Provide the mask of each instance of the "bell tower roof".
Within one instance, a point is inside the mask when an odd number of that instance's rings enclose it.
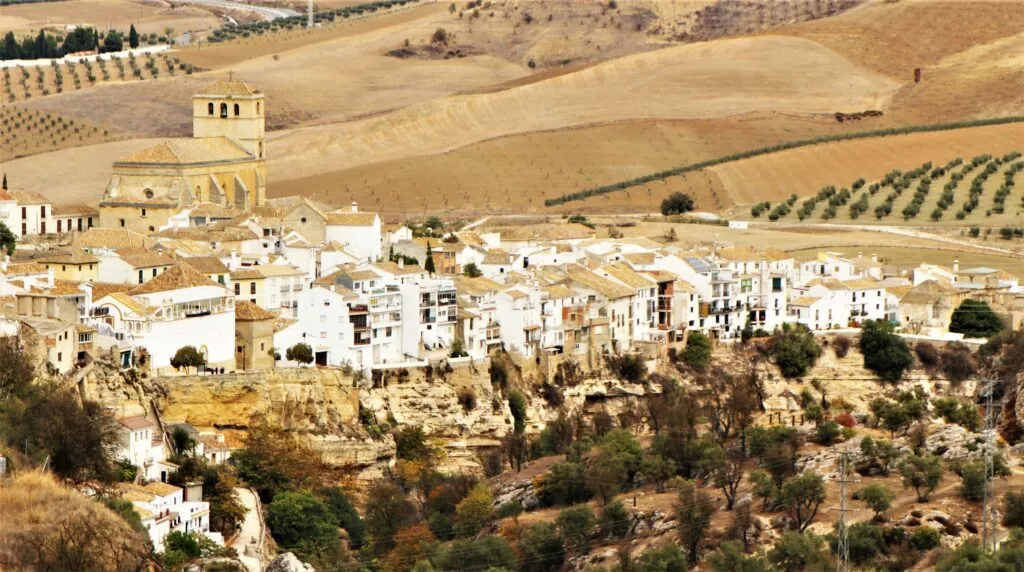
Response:
[[[225,98],[229,97],[262,96],[261,92],[253,88],[244,82],[239,80],[219,80],[209,85],[198,92],[195,96],[204,98],[219,97]]]

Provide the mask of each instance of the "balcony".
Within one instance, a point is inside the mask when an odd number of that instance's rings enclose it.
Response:
[[[485,337],[488,343],[500,341],[500,326],[490,326],[485,329]]]

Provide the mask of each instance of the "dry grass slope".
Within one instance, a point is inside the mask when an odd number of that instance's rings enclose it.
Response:
[[[147,549],[148,539],[120,517],[96,501],[59,485],[50,476],[26,471],[0,484],[0,568],[7,570],[72,570],[125,571],[142,569],[148,559]]]

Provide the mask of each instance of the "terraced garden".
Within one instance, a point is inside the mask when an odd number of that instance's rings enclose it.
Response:
[[[944,163],[927,162],[904,170],[893,170],[879,180],[871,181],[860,178],[845,185],[829,185],[822,188],[813,196],[801,199],[795,193],[782,203],[761,202],[749,207],[748,215],[754,219],[785,222],[818,222],[868,224],[947,225],[1020,226],[1024,209],[1024,185],[1018,185],[1018,176],[1024,169],[1024,160],[1018,151],[999,156],[984,154],[969,158],[957,157]]]
[[[0,81],[3,86],[3,98],[6,103],[11,103],[88,88],[102,82],[142,81],[166,76],[187,75],[200,70],[164,52],[156,55],[150,54],[105,60],[59,63],[54,59],[49,65],[35,66],[20,66],[2,69]]]

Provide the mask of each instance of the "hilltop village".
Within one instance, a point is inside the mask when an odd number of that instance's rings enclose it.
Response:
[[[804,255],[717,242],[709,248],[687,249],[667,240],[602,236],[582,216],[540,223],[452,227],[444,220],[389,221],[357,204],[328,205],[305,197],[268,199],[264,123],[268,102],[258,88],[236,80],[213,82],[193,96],[193,136],[163,142],[115,161],[99,206],[50,204],[43,189],[20,188],[16,180],[0,194],[0,217],[12,234],[0,270],[1,329],[51,378],[79,385],[84,397],[99,398],[118,421],[117,462],[132,471],[113,488],[138,518],[156,553],[168,552],[170,534],[200,534],[216,547],[232,546],[247,568],[258,570],[273,552],[256,547],[266,534],[260,516],[255,534],[246,528],[260,510],[254,494],[227,527],[202,477],[176,478],[185,457],[211,467],[224,466],[242,448],[250,462],[254,444],[238,431],[254,428],[260,401],[244,402],[241,414],[225,395],[236,381],[280,376],[339,375],[338,393],[316,399],[323,412],[310,413],[311,396],[272,395],[260,416],[292,430],[301,425],[273,401],[294,402],[300,419],[317,418],[300,433],[322,441],[345,423],[359,428],[358,438],[389,442],[387,455],[374,448],[369,461],[347,449],[336,466],[358,467],[364,484],[395,468],[409,437],[381,435],[382,423],[400,431],[404,419],[418,419],[428,433],[459,440],[461,449],[498,450],[496,478],[508,467],[521,469],[527,453],[510,451],[509,434],[549,434],[562,400],[575,399],[592,415],[596,402],[626,400],[615,407],[641,409],[645,394],[668,395],[674,385],[662,374],[708,363],[695,352],[719,356],[753,342],[772,344],[792,334],[840,347],[869,327],[922,346],[952,347],[970,354],[998,331],[1024,328],[1024,288],[1017,277],[1001,269],[949,263],[891,266],[869,251],[852,256],[826,250]],[[803,427],[805,422],[829,428],[816,401],[829,406],[828,396],[846,398],[845,430],[855,425],[850,411],[898,434],[909,429],[867,403],[882,392],[862,387],[850,394],[816,384],[816,396],[785,380],[807,374],[806,363],[795,377],[784,369],[785,358],[771,353],[771,369],[748,421]],[[468,413],[446,413],[446,405],[419,415],[408,411],[428,402],[433,375],[482,373],[485,390],[452,389],[449,398]],[[527,414],[521,392],[502,393],[508,383],[528,383],[526,371],[550,372],[562,387],[547,384]],[[427,379],[405,398],[380,393],[412,375]],[[189,409],[185,396],[211,386],[207,409]],[[583,383],[573,398],[568,379],[616,380],[598,392]],[[494,488],[532,508],[522,489],[496,482]],[[915,377],[909,386],[937,391],[938,383]],[[576,546],[574,566],[585,569],[587,551]],[[655,428],[637,411],[636,434]],[[115,381],[106,388],[93,382],[100,371]],[[466,466],[481,475],[483,462],[475,458]],[[487,491],[485,505],[507,506]],[[916,367],[910,356],[895,379]],[[365,395],[389,404],[374,411]],[[284,547],[289,542],[271,526],[270,534]],[[608,422],[609,410],[603,408],[593,424]],[[494,410],[470,419],[473,408]],[[685,552],[696,562],[697,542]],[[346,407],[342,421],[327,418]],[[801,533],[814,518],[795,523]],[[550,453],[573,454],[557,446]]]

